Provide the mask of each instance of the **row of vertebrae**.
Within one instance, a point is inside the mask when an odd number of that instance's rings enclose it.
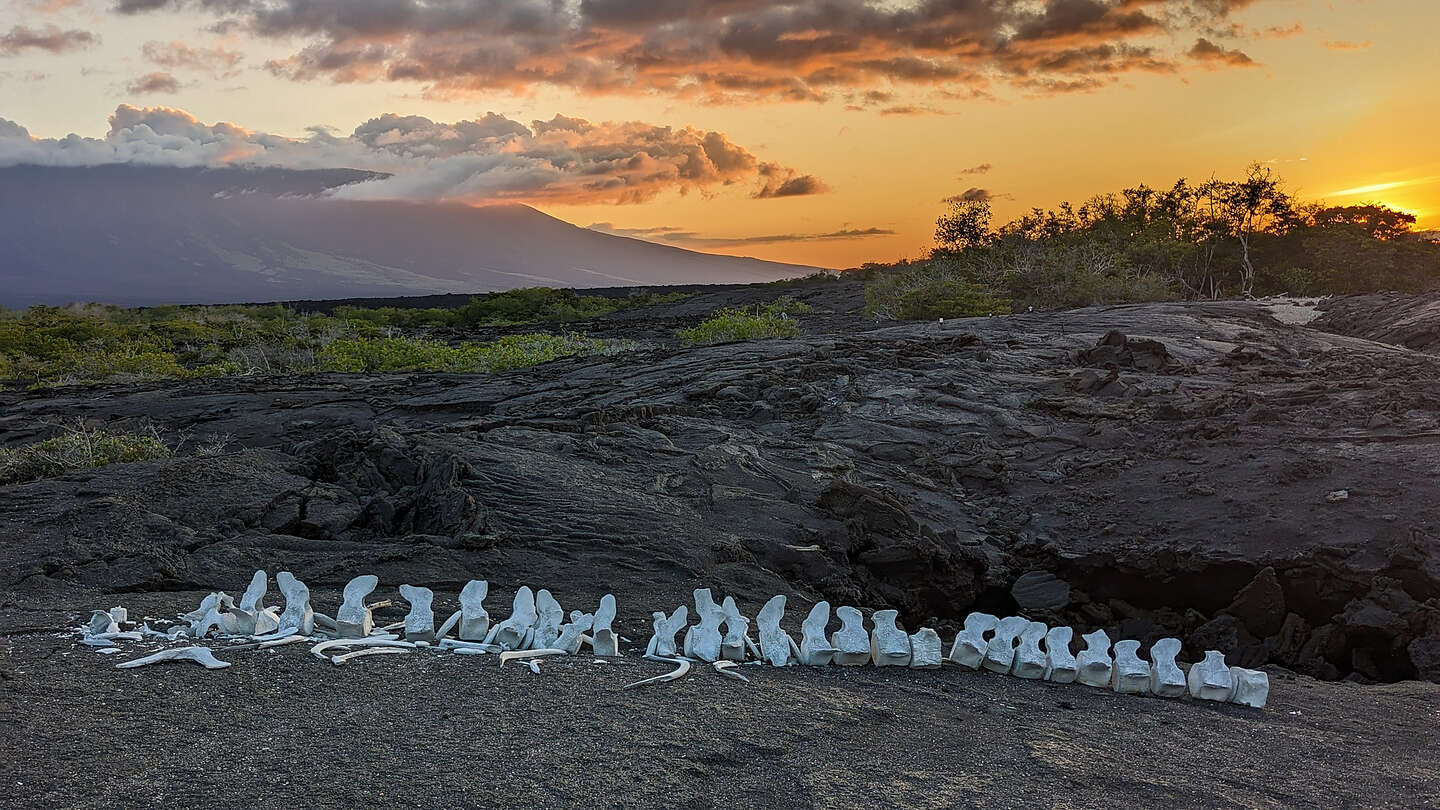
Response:
[[[1022,617],[998,618],[987,613],[970,613],[946,657],[942,655],[942,640],[933,628],[922,628],[912,635],[897,625],[897,610],[877,610],[871,617],[872,629],[867,633],[862,612],[846,605],[835,610],[841,628],[826,636],[831,610],[828,601],[815,604],[802,624],[802,639],[798,644],[780,625],[787,601],[782,594],[771,598],[757,614],[759,648],[749,639],[749,623],[729,596],[717,607],[708,588],[693,592],[700,624],[687,627],[687,608],[682,605],[672,613],[654,612],[654,634],[647,648],[648,656],[665,658],[676,656],[676,635],[684,629],[683,656],[704,661],[745,661],[748,654],[773,666],[873,665],[937,669],[945,660],[971,670],[983,669],[1022,678],[1109,688],[1119,693],[1192,698],[1263,707],[1268,695],[1268,676],[1263,672],[1226,666],[1222,652],[1208,651],[1203,661],[1191,665],[1187,674],[1175,660],[1182,647],[1180,640],[1166,637],[1151,646],[1149,663],[1139,657],[1140,642],[1126,639],[1113,644],[1102,629],[1083,636],[1086,647],[1076,655],[1070,649],[1074,634],[1070,627],[1053,627]]]

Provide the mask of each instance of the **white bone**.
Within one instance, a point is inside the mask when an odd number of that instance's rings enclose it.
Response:
[[[565,618],[563,608],[547,589],[541,589],[536,595],[537,618],[530,647],[537,649],[553,649],[560,633],[560,628]]]
[[[442,639],[439,643],[439,648],[451,650],[459,654],[486,654],[504,652],[503,648],[495,645],[489,645],[479,642],[472,642],[449,639]]]
[[[259,648],[264,649],[272,648],[297,643],[309,641],[309,636],[298,635],[291,635],[281,638],[266,641],[259,643]]]
[[[288,571],[282,571],[276,575],[277,585],[285,599],[285,607],[278,620],[279,629],[290,629],[303,635],[311,635],[314,631],[314,616],[310,601],[309,588]]]
[[[362,575],[351,579],[344,589],[343,603],[334,617],[339,636],[347,638],[362,638],[369,635],[374,628],[372,609],[365,605],[364,599],[371,594],[378,585],[378,577],[374,575]]]
[[[989,642],[982,665],[985,669],[1002,674],[1009,673],[1013,665],[1015,654],[1015,644],[1020,633],[1030,624],[1029,620],[1023,617],[1012,616],[1001,619],[996,627],[994,636]]]
[[[826,636],[825,632],[830,618],[830,604],[826,601],[819,601],[811,610],[802,624],[802,639],[800,643],[799,663],[808,666],[825,666],[831,664],[838,650]]]
[[[594,655],[602,657],[614,657],[620,655],[618,639],[613,629],[612,625],[616,615],[616,601],[613,594],[607,594],[601,598],[599,607],[594,615],[594,621],[592,626],[591,645]]]
[[[688,674],[692,666],[691,662],[683,658],[674,658],[658,657],[654,660],[662,660],[676,664],[677,668],[669,673],[625,685],[622,689],[629,689],[651,684],[678,680]]]
[[[871,661],[870,637],[864,626],[863,614],[855,607],[843,606],[836,610],[836,616],[842,626],[830,636],[831,647],[835,649],[832,659],[835,664],[842,666],[863,666]]]
[[[586,632],[593,626],[594,616],[577,610],[572,612],[570,616],[570,622],[563,626],[553,646],[554,648],[563,650],[567,655],[574,655],[578,653]]]
[[[481,641],[487,636],[490,626],[490,618],[482,603],[488,594],[488,580],[470,580],[461,591],[459,599],[461,605],[458,635],[459,639],[467,641]]]
[[[898,610],[888,609],[875,612],[872,616],[873,629],[871,635],[871,656],[875,666],[895,666],[908,667],[912,658],[910,638],[906,632],[897,626]]]
[[[1268,676],[1266,672],[1236,667],[1231,667],[1230,672],[1234,686],[1229,702],[1257,708],[1264,708],[1268,699],[1269,683]]]
[[[926,627],[920,629],[909,637],[911,652],[910,668],[921,669],[937,669],[941,667],[943,659],[942,647],[943,643],[939,635],[934,629]]]
[[[550,656],[567,654],[564,650],[552,648],[540,648],[531,650],[515,651],[505,651],[500,653],[500,662],[499,666],[503,668],[505,664],[511,661],[519,661]],[[539,670],[531,669],[537,672]]]
[[[1000,621],[998,617],[984,613],[970,613],[965,620],[964,629],[958,633],[949,655],[949,660],[971,670],[978,670],[984,660],[989,644],[988,636],[992,635]]]
[[[109,633],[118,632],[120,628],[111,613],[105,610],[94,610],[90,620],[85,630],[88,635],[97,636]]]
[[[195,623],[206,617],[210,612],[218,607],[224,594],[219,592],[212,592],[204,598],[197,609],[188,613],[182,615],[180,618],[188,623]]]
[[[1176,663],[1175,659],[1182,647],[1181,640],[1174,638],[1163,638],[1154,643],[1150,650],[1151,665],[1150,670],[1150,693],[1160,697],[1180,697],[1187,693],[1187,680],[1185,674]]]
[[[238,606],[232,613],[232,622],[235,633],[249,635],[270,632],[273,628],[261,628],[257,626],[263,607],[263,599],[268,587],[268,576],[264,570],[256,570],[253,575],[250,583],[243,594]]]
[[[1114,692],[1128,694],[1144,694],[1150,691],[1150,666],[1137,655],[1141,642],[1133,640],[1123,640],[1113,644],[1114,666],[1111,685]]]
[[[432,589],[405,584],[400,586],[399,591],[402,597],[412,606],[403,623],[405,640],[422,642],[434,642],[436,637],[433,608],[434,595]]]
[[[748,683],[748,678],[734,669],[739,665],[733,661],[722,660],[711,663],[717,673],[724,677]]]
[[[1011,673],[1017,677],[1025,679],[1041,679],[1045,673],[1047,665],[1047,657],[1040,644],[1046,637],[1049,628],[1043,623],[1031,621],[1027,624],[1020,634],[1019,643],[1015,650]]]
[[[103,636],[108,634],[93,636],[87,636],[81,639],[80,643],[87,646],[96,647],[115,647],[115,643],[110,639]]]
[[[1081,636],[1088,646],[1076,656],[1078,670],[1077,681],[1085,685],[1099,687],[1110,688],[1112,679],[1113,665],[1109,652],[1110,639],[1103,629],[1098,629],[1094,632]]]
[[[408,649],[388,647],[373,647],[371,648],[366,648],[335,656],[330,657],[331,663],[337,666],[342,665],[348,661],[353,659],[372,655],[391,654],[405,654],[409,652]]]
[[[1234,683],[1230,668],[1226,665],[1223,653],[1214,650],[1206,651],[1204,660],[1193,664],[1190,668],[1187,679],[1188,690],[1192,698],[1210,701],[1229,702],[1234,690]]]
[[[652,621],[653,635],[647,646],[646,655],[669,657],[676,655],[676,635],[687,623],[688,611],[685,605],[681,605],[668,617],[661,611],[652,612]]]
[[[1073,630],[1069,627],[1052,627],[1045,636],[1046,664],[1044,680],[1064,684],[1073,683],[1079,675],[1075,656],[1070,652],[1070,646],[1073,636]]]
[[[236,616],[233,612],[222,613],[217,607],[212,609],[203,618],[193,624],[191,628],[192,634],[197,638],[202,638],[208,635],[212,629],[217,630],[222,634],[232,634],[238,632]]]
[[[714,602],[710,589],[701,587],[693,593],[699,625],[687,627],[684,638],[683,649],[685,656],[708,662],[714,662],[720,659],[722,636],[719,628],[725,617],[724,610]]]
[[[436,641],[443,639],[458,625],[462,615],[462,611],[456,610],[440,625],[436,632]]]
[[[749,620],[741,614],[733,597],[727,596],[722,603],[725,631],[722,638],[721,651],[721,659],[739,662],[745,661],[748,650],[754,650],[754,644],[748,637]]]
[[[494,643],[508,650],[524,649],[533,637],[535,623],[538,619],[535,595],[528,586],[522,586],[517,592],[512,603],[512,612],[509,618],[492,626],[483,643],[489,644]]]
[[[337,648],[360,647],[385,647],[412,648],[416,646],[411,642],[401,641],[392,636],[388,638],[341,638],[321,642],[310,649],[310,653],[319,658],[324,659],[328,657],[325,653],[330,649]]]
[[[166,650],[141,658],[118,663],[115,668],[128,669],[171,661],[192,661],[201,665],[208,669],[219,669],[229,667],[230,663],[216,659],[211,650],[205,647],[191,646]]]
[[[117,624],[128,622],[128,610],[123,607],[117,606],[112,608],[108,611],[112,618]]]
[[[782,667],[792,665],[798,658],[798,647],[788,633],[780,627],[780,622],[784,614],[786,599],[784,595],[775,595],[763,606],[757,615],[758,634],[761,657],[773,666]]]
[[[115,654],[122,651],[117,647],[110,647],[106,648],[96,649],[96,654],[106,655]]]

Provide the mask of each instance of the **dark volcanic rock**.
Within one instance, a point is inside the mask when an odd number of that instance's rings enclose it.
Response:
[[[1286,608],[1284,594],[1273,567],[1266,567],[1248,584],[1239,592],[1224,612],[1241,620],[1252,634],[1262,638],[1278,633],[1286,617]]]
[[[1011,594],[1021,609],[1048,610],[1060,610],[1068,604],[1070,597],[1070,585],[1047,571],[1031,571],[1023,574],[1017,579],[1011,589]]]

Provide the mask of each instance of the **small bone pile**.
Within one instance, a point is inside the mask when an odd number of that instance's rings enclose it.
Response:
[[[653,635],[646,649],[646,657],[681,664],[691,660],[745,662],[748,655],[773,666],[884,666],[937,669],[946,661],[971,670],[983,669],[1026,679],[1089,685],[1122,693],[1234,703],[1263,708],[1270,688],[1267,673],[1226,665],[1222,652],[1211,651],[1186,671],[1175,661],[1182,645],[1177,638],[1163,638],[1150,647],[1148,661],[1140,656],[1140,641],[1124,640],[1113,643],[1102,629],[1082,636],[1084,649],[1072,653],[1073,630],[1068,627],[1053,627],[1022,617],[999,618],[985,613],[970,613],[946,656],[939,635],[929,627],[910,634],[897,625],[898,611],[880,610],[871,615],[872,628],[867,634],[862,613],[846,605],[835,611],[841,627],[827,637],[831,609],[828,602],[817,602],[802,623],[800,643],[781,627],[786,598],[781,594],[770,599],[757,614],[759,645],[749,639],[749,623],[729,596],[717,608],[709,588],[693,591],[699,624],[687,627],[687,608],[683,604],[672,613],[654,612]],[[676,635],[684,630],[683,656],[676,653]],[[688,666],[662,678],[669,680],[682,677]]]

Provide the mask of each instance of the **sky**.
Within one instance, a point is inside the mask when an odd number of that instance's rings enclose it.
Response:
[[[1440,4],[1430,0],[359,0],[0,0],[0,163],[242,165],[370,169],[390,175],[336,192],[351,198],[525,203],[580,226],[700,250],[830,267],[921,257],[932,244],[934,220],[956,194],[991,199],[998,220],[1140,183],[1167,186],[1178,178],[1237,177],[1251,161],[1267,162],[1302,197],[1346,204],[1373,201],[1414,212],[1421,228],[1440,228]]]

